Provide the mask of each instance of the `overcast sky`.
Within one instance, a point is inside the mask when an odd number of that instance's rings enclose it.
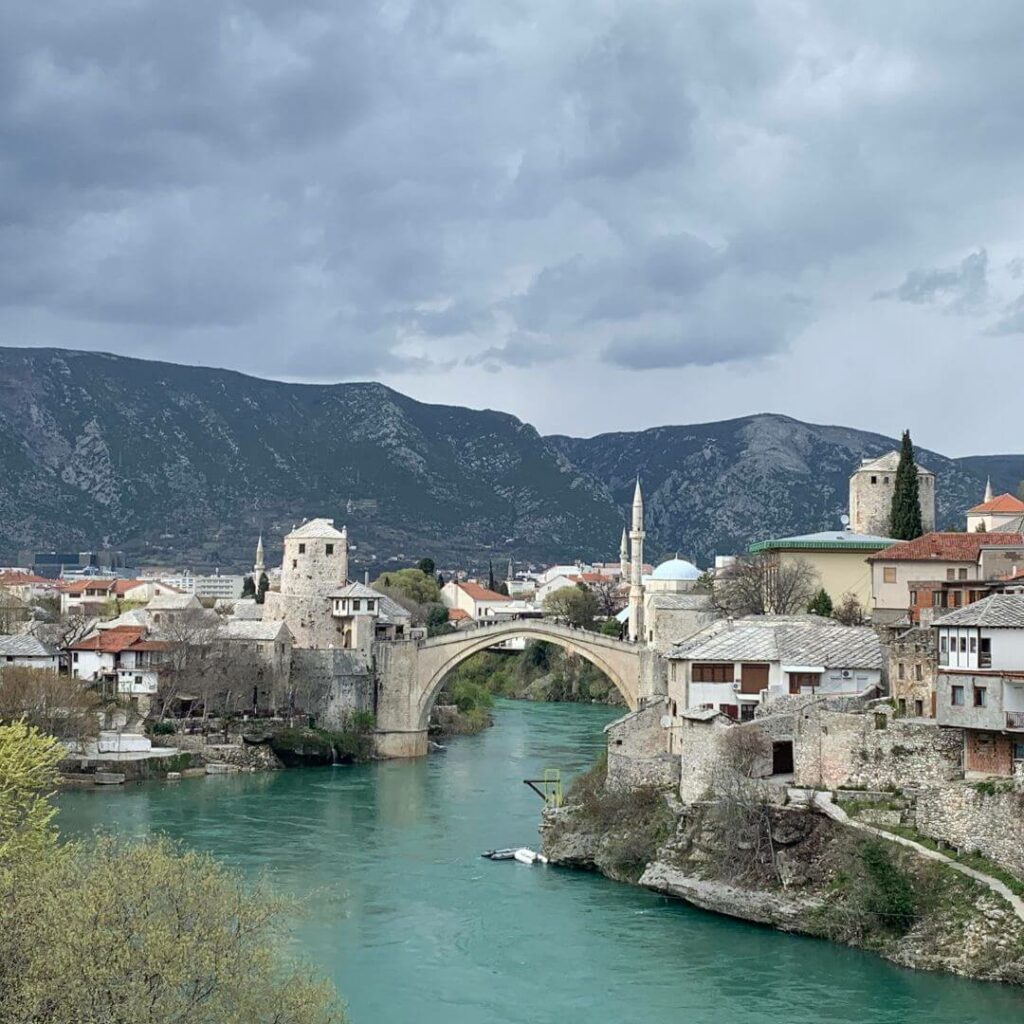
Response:
[[[723,0],[39,0],[0,0],[0,343],[98,349],[305,381],[379,379],[419,399],[509,410],[548,432],[586,434],[771,411],[893,433],[909,425],[918,443],[953,454],[1022,450],[1014,427],[1024,356],[1024,2],[922,0],[814,2]]]

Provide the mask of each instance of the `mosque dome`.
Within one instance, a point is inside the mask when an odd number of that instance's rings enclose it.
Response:
[[[684,559],[676,557],[659,564],[650,576],[651,580],[672,581],[695,581],[700,578],[701,572],[694,564]]]

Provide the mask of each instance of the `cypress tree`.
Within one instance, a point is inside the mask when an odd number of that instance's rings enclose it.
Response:
[[[269,588],[269,580],[266,573],[262,573],[260,577],[256,593],[256,602],[261,605],[264,603],[266,594]]]
[[[494,574],[493,569],[493,564],[491,560],[489,560],[489,568],[488,587],[491,591],[495,591],[496,587]]]
[[[256,594],[256,587],[251,575],[248,575],[244,578],[241,597],[244,598],[255,598]]]
[[[895,485],[891,509],[889,534],[892,538],[900,540],[911,540],[922,535],[923,531],[920,505],[918,476],[909,429],[902,434],[900,457],[895,479]]]
[[[814,614],[827,618],[832,616],[833,610],[833,603],[830,596],[823,587],[813,597],[808,606],[808,612]]]

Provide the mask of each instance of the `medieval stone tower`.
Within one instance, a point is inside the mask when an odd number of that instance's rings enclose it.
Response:
[[[336,624],[333,619],[330,594],[348,581],[348,538],[346,529],[337,530],[332,519],[317,518],[303,523],[284,538],[280,591],[266,593],[264,618],[283,618],[293,635],[295,647],[303,648],[324,648],[339,646]]]
[[[854,533],[884,537],[889,536],[891,506],[895,488],[895,480],[899,459],[899,452],[893,451],[878,458],[861,460],[861,464],[849,478],[849,502],[850,528]],[[917,466],[923,532],[935,531],[935,478],[933,473],[923,467]]]

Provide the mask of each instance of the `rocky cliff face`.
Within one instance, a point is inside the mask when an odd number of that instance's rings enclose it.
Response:
[[[615,559],[637,471],[644,477],[650,556],[657,559],[678,549],[705,563],[716,553],[734,553],[758,538],[836,527],[847,502],[847,477],[860,458],[895,448],[891,438],[839,427],[820,427],[773,415],[591,438],[541,437],[533,427],[503,413],[418,403],[379,384],[301,385],[261,380],[230,372],[74,351],[0,348],[0,560],[10,560],[21,547],[75,549],[110,545],[124,549],[138,562],[241,569],[251,561],[256,530],[264,529],[274,559],[279,536],[304,516],[327,515],[347,522],[356,545],[352,560],[357,569],[392,556],[485,565],[487,558],[552,560],[585,555]],[[989,471],[998,489],[1015,489],[1024,457],[998,456],[955,461],[924,451],[919,459],[939,475],[940,521],[960,523],[963,509],[980,498]]]
[[[668,838],[651,848],[650,813],[603,817],[601,801],[547,812],[541,830],[544,851],[553,863],[600,872],[616,880],[631,882],[713,912],[790,931],[816,936],[867,949],[903,966],[1018,984],[1024,983],[1024,926],[1004,900],[956,873],[884,840],[867,840],[844,826],[806,809],[774,808],[770,810],[771,864],[756,864],[748,845],[737,841],[728,821],[711,803],[680,806]],[[640,800],[649,805],[651,794],[640,794]],[[639,850],[645,863],[633,863]]]

